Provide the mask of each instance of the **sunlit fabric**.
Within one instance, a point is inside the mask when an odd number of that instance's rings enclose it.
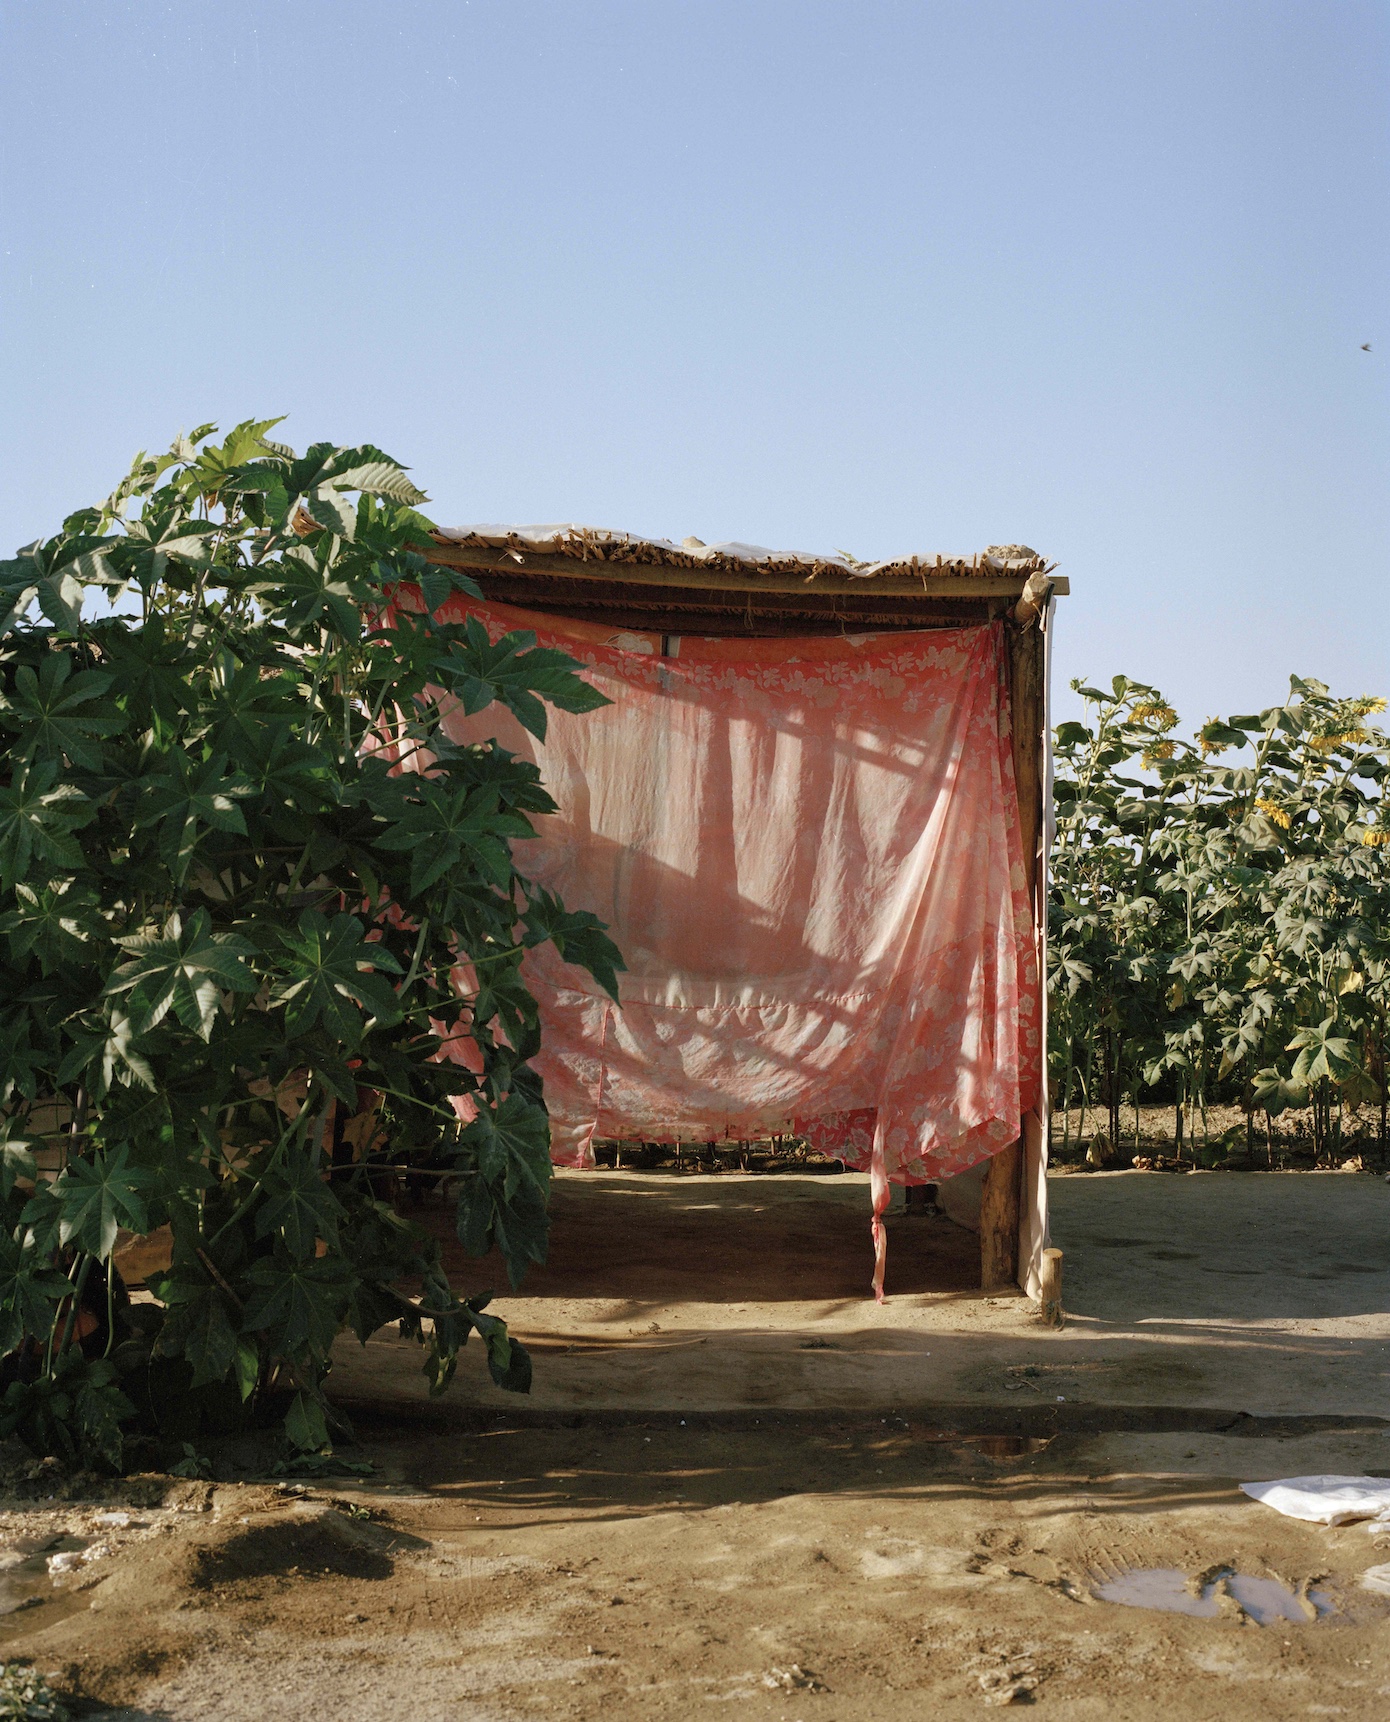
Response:
[[[946,1178],[1013,1142],[1038,1093],[1041,1013],[1012,765],[1003,624],[895,634],[768,640],[674,640],[461,600],[447,614],[477,613],[493,635],[523,627],[581,661],[612,705],[578,717],[551,710],[543,744],[498,707],[445,725],[457,741],[490,736],[535,761],[560,811],[537,821],[538,837],[515,846],[520,870],[607,923],[627,962],[620,1010],[587,975],[544,946],[527,957],[527,979],[540,1002],[545,1043],[539,1057],[558,1164],[591,1165],[594,1139],[709,1140],[795,1131],[874,1177],[876,1215],[890,1184]]]

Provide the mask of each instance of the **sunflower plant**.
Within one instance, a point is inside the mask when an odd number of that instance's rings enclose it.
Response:
[[[0,1276],[1,1428],[43,1451],[117,1463],[133,1426],[179,1439],[276,1415],[296,1450],[323,1449],[335,1420],[326,1390],[334,1341],[395,1324],[422,1343],[432,1391],[443,1391],[470,1332],[479,1334],[494,1381],[524,1392],[531,1362],[500,1320],[450,1282],[435,1238],[399,1211],[402,1184],[431,1179],[454,1193],[458,1234],[473,1255],[497,1248],[513,1286],[547,1252],[548,1121],[533,1059],[541,1032],[522,966],[525,950],[547,941],[615,993],[620,956],[593,915],[569,910],[518,872],[511,849],[552,806],[535,769],[494,743],[455,747],[440,728],[448,708],[502,705],[542,736],[549,706],[580,713],[606,703],[563,654],[436,619],[442,601],[473,583],[424,561],[430,526],[407,471],[374,447],[283,446],[269,420],[182,436],[159,458],[139,457],[113,493],[0,567]],[[113,1259],[120,1242],[159,1232],[168,1262],[148,1274],[153,1300],[130,1305]]]
[[[1337,1149],[1347,1105],[1378,1107],[1381,1149],[1385,1150],[1390,993],[1390,743],[1373,721],[1386,706],[1380,697],[1338,698],[1321,682],[1293,676],[1287,701],[1259,713],[1207,720],[1191,742],[1177,735],[1178,716],[1157,691],[1118,676],[1109,690],[1073,683],[1089,708],[1090,721],[1058,727],[1057,840],[1050,911],[1053,1073],[1060,1099],[1080,1095],[1109,1109],[1111,1140],[1118,1145],[1120,1098],[1160,1088],[1204,1117],[1208,1098],[1236,1098],[1246,1111],[1248,1146],[1258,1110],[1272,1120],[1292,1107],[1308,1114],[1315,1157]]]

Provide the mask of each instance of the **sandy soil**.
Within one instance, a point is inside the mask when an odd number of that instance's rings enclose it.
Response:
[[[866,1178],[693,1176],[604,1172],[560,1175],[553,1196],[555,1223],[550,1264],[528,1275],[520,1294],[507,1293],[500,1262],[472,1262],[447,1238],[448,1220],[436,1209],[455,1283],[499,1289],[497,1308],[537,1356],[533,1405],[546,1411],[841,1410],[930,1416],[942,1406],[1006,1410],[1043,1398],[1058,1407],[1196,1407],[1260,1414],[1390,1414],[1390,1183],[1355,1174],[1095,1173],[1052,1179],[1053,1234],[1065,1253],[1066,1329],[1043,1330],[1023,1295],[981,1296],[977,1237],[948,1221],[889,1215],[888,1302],[878,1307],[866,1296],[870,1264]],[[384,1333],[364,1350],[351,1340],[340,1346],[333,1380],[337,1396],[363,1405],[422,1403],[426,1390],[417,1347]],[[507,1410],[515,1402],[488,1384],[479,1360],[465,1359],[450,1405]]]
[[[500,1307],[537,1352],[537,1391],[529,1403],[495,1394],[470,1355],[448,1399],[419,1403],[419,1354],[393,1340],[347,1352],[334,1380],[358,1406],[359,1445],[375,1474],[312,1485],[127,1479],[97,1501],[64,1501],[45,1470],[0,1508],[0,1632],[5,1657],[29,1657],[98,1713],[127,1722],[233,1722],[297,1712],[355,1722],[507,1722],[545,1714],[586,1722],[733,1714],[775,1722],[900,1722],[973,1716],[1008,1697],[1069,1719],[1383,1717],[1390,1713],[1390,1600],[1359,1587],[1366,1568],[1390,1561],[1390,1534],[1288,1521],[1238,1493],[1239,1481],[1324,1471],[1390,1474],[1390,1185],[1365,1177],[1097,1174],[1054,1185],[1071,1317],[1062,1334],[1041,1329],[1025,1300],[979,1294],[975,1237],[943,1220],[893,1219],[888,1305],[867,1301],[865,1193],[851,1178],[636,1178],[617,1173],[560,1181],[553,1262]],[[1327,1594],[1330,1614],[1258,1624],[1220,1584],[1215,1616],[1198,1619],[1097,1600],[1095,1587],[1127,1569],[1175,1568],[1193,1585],[1225,1569]]]
[[[47,1588],[44,1601],[0,1621],[6,1656],[25,1655],[123,1722],[248,1722],[270,1715],[328,1715],[349,1722],[506,1722],[528,1716],[671,1718],[724,1713],[779,1722],[888,1722],[973,1716],[1009,1692],[1067,1719],[1381,1717],[1390,1712],[1390,1601],[1358,1589],[1359,1573],[1390,1557],[1390,1538],[1296,1524],[1248,1501],[1233,1488],[1240,1475],[1363,1469],[1388,1457],[1383,1434],[1259,1440],[1189,1434],[1058,1437],[1039,1452],[1004,1451],[1006,1443],[945,1440],[908,1422],[843,1421],[715,1428],[663,1423],[537,1429],[505,1425],[461,1437],[373,1431],[380,1481],[290,1493],[265,1485],[182,1486],[182,1505],[137,1511],[126,1531],[102,1533],[110,1551]],[[1092,1600],[1093,1584],[1120,1569],[1175,1566],[1192,1577],[1225,1565],[1299,1589],[1319,1580],[1338,1610],[1317,1623],[1255,1624],[1228,1600],[1216,1618],[1196,1619]],[[4,1537],[94,1528],[83,1510],[42,1503],[0,1518]]]

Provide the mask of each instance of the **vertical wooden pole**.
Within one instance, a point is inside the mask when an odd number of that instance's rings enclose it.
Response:
[[[1044,1324],[1056,1328],[1061,1328],[1064,1324],[1062,1297],[1062,1275],[1063,1253],[1060,1249],[1048,1248],[1042,1252],[1040,1303],[1041,1318]]]
[[[995,1153],[987,1163],[983,1184],[980,1217],[981,1283],[984,1290],[996,1290],[1011,1286],[1017,1281],[1023,1154],[1021,1140]]]
[[[1044,912],[1038,900],[1038,852],[1043,820],[1042,764],[1044,699],[1044,638],[1035,620],[1023,627],[1009,620],[1005,624],[1008,634],[1012,751],[1019,806],[1021,844],[1033,916]],[[981,1206],[981,1285],[987,1290],[1017,1283],[1020,1265],[1018,1257],[1024,1159],[1022,1135],[1017,1142],[993,1156],[986,1167]]]

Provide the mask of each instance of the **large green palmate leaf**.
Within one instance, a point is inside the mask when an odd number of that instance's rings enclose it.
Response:
[[[103,1097],[116,1081],[137,1083],[153,1092],[157,1087],[156,1076],[147,1056],[140,1051],[128,1015],[113,1004],[100,1019],[92,1012],[65,1026],[70,1044],[54,1075],[59,1085],[80,1080]]]
[[[290,1255],[299,1260],[309,1254],[318,1238],[335,1243],[345,1211],[308,1153],[292,1149],[262,1176],[263,1199],[257,1210],[256,1235],[261,1238],[279,1232]]]
[[[100,587],[118,586],[120,581],[103,553],[107,540],[94,539],[84,529],[88,522],[74,520],[75,531],[49,541],[39,540],[21,550],[16,560],[0,563],[0,616],[0,635],[17,625],[35,598],[42,615],[55,625],[57,632],[73,636],[80,634],[82,624],[80,611],[84,584]]]
[[[351,640],[357,640],[362,630],[362,612],[375,595],[370,585],[360,575],[347,571],[331,560],[320,560],[308,545],[294,547],[276,567],[274,579],[259,581],[250,589],[273,610],[298,639],[319,628],[329,629]]]
[[[496,701],[505,704],[531,733],[544,741],[547,727],[545,701],[569,712],[590,712],[610,703],[606,696],[577,675],[574,660],[554,649],[536,647],[534,634],[524,629],[507,634],[494,645],[479,618],[470,615],[465,625],[463,639],[454,641],[450,653],[437,659],[436,670],[440,681],[458,697],[469,715]]]
[[[253,1289],[246,1305],[244,1324],[249,1331],[265,1330],[275,1352],[293,1357],[305,1351],[315,1359],[325,1360],[340,1326],[350,1292],[351,1276],[346,1264],[330,1256],[300,1262],[278,1247],[272,1258],[255,1261],[245,1274]]]
[[[305,510],[319,526],[346,539],[354,537],[357,513],[354,503],[346,493],[331,484],[316,486],[304,499]]]
[[[504,1196],[493,1191],[491,1220],[494,1241],[506,1264],[509,1282],[514,1289],[520,1287],[529,1264],[544,1265],[548,1254],[549,1223],[546,1194],[529,1183]]]
[[[303,1452],[318,1452],[328,1444],[328,1430],[322,1404],[313,1396],[301,1389],[295,1395],[285,1419],[286,1434],[293,1445]]]
[[[123,1445],[122,1424],[134,1413],[134,1406],[118,1385],[116,1367],[107,1359],[88,1360],[76,1347],[67,1347],[55,1359],[51,1370],[32,1382],[13,1381],[0,1402],[0,1436],[19,1435],[33,1451],[53,1455],[68,1462],[98,1459],[114,1469],[120,1466]]]
[[[185,466],[177,481],[179,489],[191,496],[216,497],[228,484],[229,477],[249,461],[283,452],[280,446],[268,440],[265,433],[284,421],[282,416],[261,420],[247,420],[235,426],[220,445],[210,445],[200,450],[197,446],[215,432],[217,426],[209,424],[200,427],[188,437],[177,440],[171,454]]]
[[[133,958],[118,969],[105,989],[108,996],[126,995],[132,1034],[141,1035],[160,1023],[170,1011],[183,1026],[209,1041],[218,1013],[222,990],[254,994],[261,983],[242,959],[255,954],[254,945],[235,934],[214,932],[208,911],[196,909],[185,927],[178,913],[170,917],[161,934],[130,935],[117,941]]]
[[[7,635],[22,619],[35,599],[38,589],[39,571],[29,557],[0,560],[0,637]]]
[[[1308,1090],[1304,1085],[1291,1081],[1275,1067],[1268,1067],[1258,1072],[1252,1080],[1252,1091],[1257,1104],[1267,1111],[1276,1116],[1289,1108],[1306,1106],[1308,1101]]]
[[[414,558],[414,566],[402,571],[408,577],[413,575],[420,588],[428,614],[432,615],[440,609],[448,599],[456,593],[481,599],[482,593],[475,581],[459,570],[428,563],[421,558]]]
[[[151,1182],[151,1173],[130,1164],[128,1150],[124,1147],[94,1160],[71,1159],[51,1188],[60,1210],[59,1236],[62,1244],[73,1244],[103,1260],[110,1256],[120,1225],[141,1234],[149,1229],[144,1191]]]
[[[532,887],[529,893],[524,919],[527,930],[525,942],[528,947],[550,941],[564,960],[583,966],[593,975],[616,1002],[619,997],[617,973],[626,967],[617,946],[607,936],[604,924],[589,911],[568,911],[558,897],[540,888]]]
[[[66,652],[48,652],[37,673],[27,664],[16,668],[11,694],[0,697],[0,724],[16,733],[14,756],[27,762],[35,757],[68,762],[95,771],[102,763],[101,738],[115,734],[125,726],[123,716],[89,709],[110,687],[112,678],[106,673],[88,670],[72,675],[72,659]]]
[[[70,636],[78,634],[81,625],[80,610],[82,587],[75,570],[64,568],[39,581],[36,592],[37,601],[43,614],[56,624],[59,631]]]
[[[127,713],[134,728],[143,731],[155,723],[171,729],[195,696],[189,680],[187,650],[183,642],[168,635],[164,618],[156,612],[138,632],[106,624],[95,629],[111,674],[113,697]]]
[[[32,1240],[0,1231],[0,1349],[11,1351],[26,1333],[41,1341],[47,1341],[59,1303],[70,1294],[72,1287],[67,1277],[52,1267],[46,1255]]]
[[[1349,1037],[1337,1032],[1340,1025],[1335,1017],[1329,1017],[1315,1027],[1303,1027],[1295,1033],[1286,1050],[1299,1052],[1291,1073],[1291,1083],[1301,1087],[1322,1079],[1337,1082],[1350,1078],[1358,1068],[1354,1047]]]
[[[352,448],[337,448],[328,443],[310,445],[303,456],[288,463],[285,484],[292,494],[303,496],[331,487],[384,498],[413,507],[428,499],[406,476],[406,469],[371,444]]]
[[[205,1273],[201,1275],[191,1268],[180,1268],[158,1280],[153,1289],[168,1311],[155,1348],[160,1356],[185,1358],[193,1369],[192,1385],[196,1387],[226,1379],[237,1363],[238,1341],[237,1323],[226,1292]]]
[[[477,961],[478,989],[473,1002],[473,1021],[478,1028],[490,1025],[495,1017],[501,1024],[507,1038],[515,1046],[521,1047],[534,1037],[538,1022],[538,1009],[521,973],[512,961],[493,960],[485,955]]]
[[[247,827],[238,801],[251,793],[252,786],[244,777],[229,772],[227,756],[219,752],[206,759],[193,758],[180,751],[170,751],[162,762],[162,769],[149,774],[144,780],[135,830],[158,827],[160,856],[176,883],[182,884],[201,834],[207,830],[246,835]]]
[[[471,1159],[475,1169],[460,1180],[456,1232],[470,1255],[483,1255],[494,1242],[503,1255],[513,1287],[519,1284],[529,1262],[545,1262],[548,1240],[546,1204],[551,1173],[548,1118],[543,1107],[514,1090],[492,1111],[484,1111],[464,1130],[460,1151]]]
[[[9,786],[0,788],[0,889],[9,889],[26,876],[32,862],[74,873],[84,868],[84,857],[73,833],[95,819],[98,809],[75,785],[58,782],[58,763],[50,760],[15,769]]]
[[[350,1046],[356,1046],[366,1026],[361,1013],[366,1010],[378,1023],[399,1020],[400,1008],[392,987],[371,970],[402,973],[399,963],[382,944],[367,941],[362,921],[346,912],[329,919],[316,909],[302,912],[295,928],[277,933],[283,952],[279,963],[285,976],[273,995],[272,1002],[285,1007],[286,1032],[293,1038],[305,1034],[321,1021],[327,1031]]]
[[[210,744],[214,749],[234,753],[248,741],[285,732],[296,737],[299,727],[293,720],[298,715],[292,682],[284,675],[269,675],[263,662],[241,660],[228,650],[214,667],[209,689],[203,704],[202,719],[207,724]]]
[[[107,1359],[87,1360],[75,1350],[70,1353],[72,1360],[72,1388],[75,1414],[82,1447],[87,1453],[97,1455],[114,1469],[120,1466],[123,1448],[123,1425],[133,1415],[135,1407],[119,1386],[116,1367]]]
[[[9,1198],[19,1178],[32,1185],[37,1180],[37,1168],[33,1150],[42,1145],[40,1140],[31,1140],[19,1132],[12,1118],[2,1118],[0,1122],[0,1198]]]
[[[130,545],[139,549],[133,560],[140,577],[147,583],[165,573],[170,561],[197,569],[206,569],[210,564],[211,542],[217,534],[216,524],[191,519],[183,505],[150,511],[128,526]]]
[[[504,1323],[499,1319],[481,1313],[481,1306],[487,1299],[471,1299],[466,1303],[473,1324],[487,1346],[489,1370],[496,1385],[508,1391],[530,1393],[534,1370],[530,1354],[522,1344],[509,1334]]]
[[[103,941],[107,930],[99,915],[100,899],[95,889],[70,877],[56,876],[39,889],[20,880],[14,887],[16,907],[0,915],[0,933],[7,941],[12,959],[19,962],[33,954],[44,974],[62,964],[93,960],[93,941]]]
[[[423,891],[449,873],[467,868],[480,870],[493,883],[505,889],[512,878],[509,840],[534,836],[534,829],[523,815],[499,811],[497,793],[491,787],[475,790],[424,780],[419,787],[420,801],[407,805],[398,820],[378,841],[381,848],[409,853],[412,857],[410,886],[413,893]]]
[[[337,782],[321,751],[297,739],[288,723],[282,726],[268,727],[249,737],[237,748],[235,756],[238,773],[263,802],[300,811],[316,811],[331,805],[336,798]]]
[[[243,443],[235,445],[242,460],[230,461],[214,476],[215,487],[239,494],[263,494],[280,502],[274,509],[275,520],[283,520],[295,501],[304,503],[311,518],[324,525],[309,505],[332,491],[354,491],[411,507],[425,502],[425,494],[407,477],[399,462],[366,443],[360,448],[334,448],[331,443],[314,443],[300,456],[276,444],[264,444],[274,450],[274,458],[250,458],[255,452]],[[327,530],[338,530],[338,514],[327,516]],[[218,457],[205,455],[208,466]]]
[[[508,1197],[527,1185],[544,1195],[551,1177],[549,1121],[544,1109],[513,1091],[494,1110],[482,1112],[463,1132],[462,1146],[474,1154],[479,1172],[489,1184],[500,1184]]]

